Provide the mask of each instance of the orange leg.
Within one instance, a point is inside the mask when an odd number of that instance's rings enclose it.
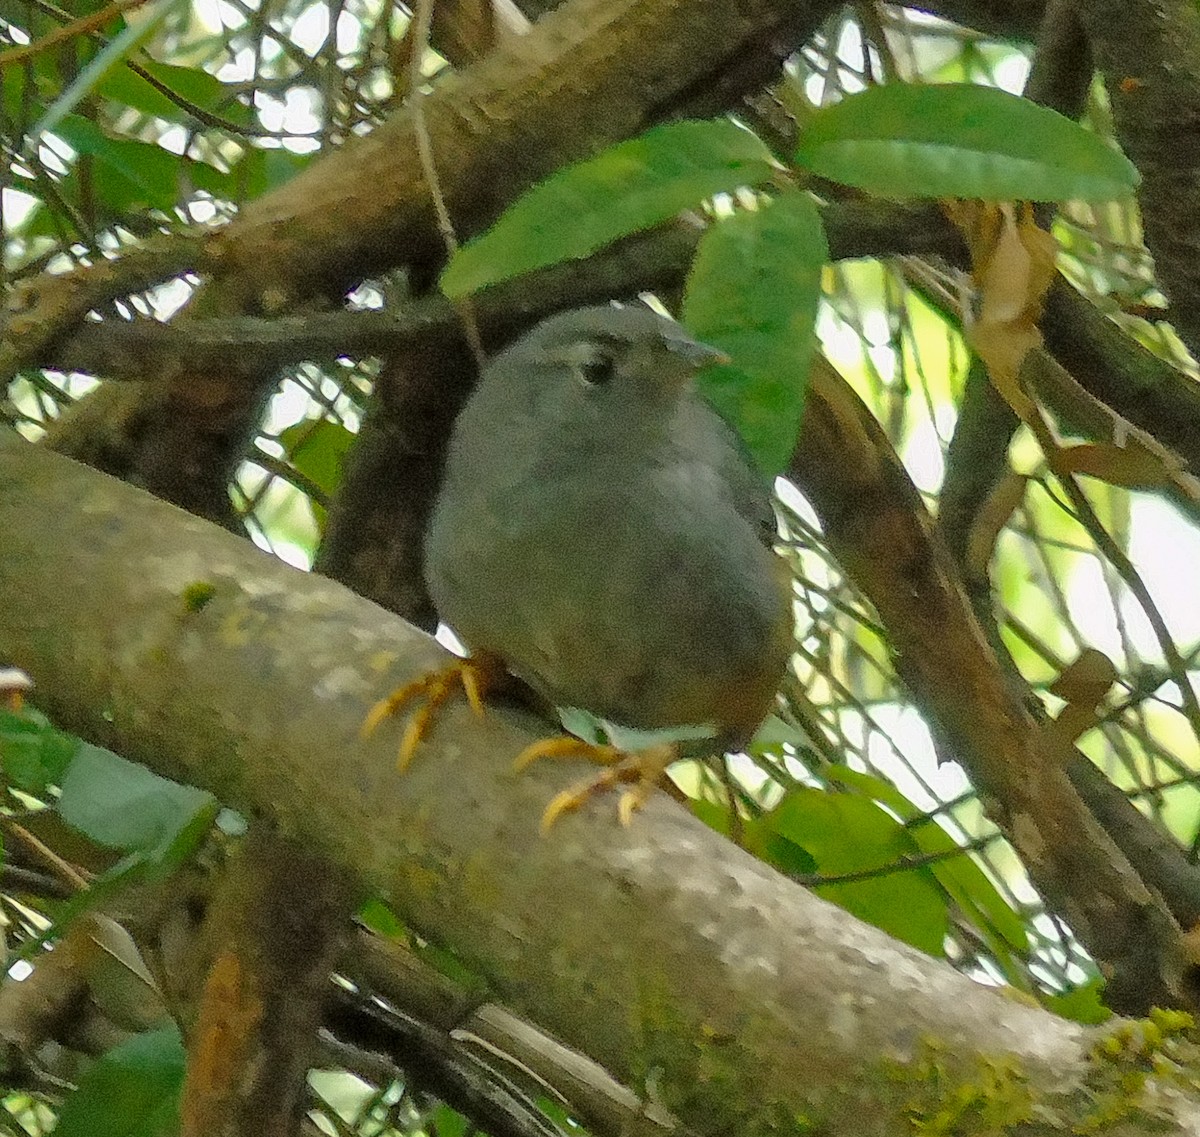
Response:
[[[624,784],[632,784],[632,788],[625,790],[618,801],[618,816],[622,825],[628,826],[635,812],[643,806],[664,776],[666,769],[678,756],[675,745],[661,745],[634,752],[626,752],[611,746],[599,745],[568,737],[558,737],[535,743],[521,752],[513,764],[518,772],[541,758],[567,758],[584,757],[605,767],[601,772],[558,793],[550,802],[543,815],[540,828],[545,835],[561,815],[578,809],[596,794]]]
[[[402,771],[408,767],[418,745],[426,736],[438,711],[458,688],[462,689],[473,711],[481,717],[484,712],[483,697],[504,672],[502,666],[491,657],[482,655],[456,661],[400,687],[372,707],[360,729],[361,737],[367,737],[385,720],[398,714],[408,705],[419,702],[407,724],[398,751],[398,768]]]

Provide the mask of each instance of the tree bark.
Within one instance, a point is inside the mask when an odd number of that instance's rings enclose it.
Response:
[[[767,1134],[809,1125],[826,1134],[909,1134],[914,1119],[1001,1107],[1019,1131],[1051,1131],[1036,1120],[1049,1108],[1083,1125],[1105,1101],[1105,1066],[1087,1061],[1096,1034],[986,989],[811,895],[713,833],[660,794],[627,830],[616,824],[612,802],[597,801],[541,839],[536,821],[551,792],[576,774],[553,765],[513,779],[507,763],[539,730],[531,718],[497,707],[478,721],[462,706],[447,710],[405,777],[394,771],[394,732],[361,742],[357,730],[366,707],[392,683],[422,673],[444,657],[433,640],[331,582],[290,569],[235,537],[124,484],[7,435],[0,437],[0,644],[9,660],[34,676],[42,704],[63,724],[167,775],[193,782],[355,875],[423,933],[456,953],[513,1006],[703,1133]],[[1197,1101],[1171,1084],[1160,1063],[1109,1131],[1139,1133],[1147,1115],[1168,1132],[1200,1132]],[[198,580],[212,587],[212,599],[197,611],[183,595]]]

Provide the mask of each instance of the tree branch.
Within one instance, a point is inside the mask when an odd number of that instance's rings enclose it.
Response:
[[[1155,260],[1155,276],[1169,300],[1171,323],[1194,356],[1200,357],[1200,78],[1194,63],[1200,56],[1200,8],[1191,0],[1078,0],[1077,10],[1105,79],[1117,139],[1142,176],[1139,194],[1146,243]]]
[[[926,1039],[945,1046],[941,1077],[966,1076],[990,1055],[1013,1054],[1032,1094],[1085,1087],[1090,1033],[987,990],[806,893],[701,825],[662,795],[626,830],[615,824],[607,801],[564,820],[548,841],[537,836],[537,819],[553,789],[574,774],[555,767],[512,779],[506,762],[536,735],[530,719],[496,707],[480,721],[460,706],[448,711],[408,775],[395,774],[393,739],[357,740],[364,709],[392,683],[423,672],[443,658],[433,641],[328,581],[287,568],[243,542],[129,487],[9,436],[0,436],[0,528],[8,535],[0,569],[0,639],[14,662],[33,675],[50,711],[64,724],[166,774],[210,788],[229,804],[272,824],[345,869],[489,980],[499,996],[701,1131],[760,1133],[801,1116],[825,1133],[861,1133],[867,1115],[878,1133],[908,1132],[915,1089],[889,1073],[918,1058]],[[213,586],[213,600],[191,612],[180,594],[197,579]]]
[[[1190,999],[1179,972],[1187,955],[1177,927],[1159,896],[1152,894],[1084,806],[1062,768],[1061,759],[1022,700],[1013,693],[975,617],[949,554],[934,536],[932,519],[875,419],[836,372],[819,356],[814,365],[801,444],[793,458],[792,477],[816,508],[832,553],[879,611],[898,670],[942,746],[964,766],[989,816],[1000,826],[1050,907],[1064,916],[1108,976],[1110,1004],[1125,1011]]]

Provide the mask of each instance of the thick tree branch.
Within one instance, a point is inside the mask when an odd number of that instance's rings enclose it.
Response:
[[[832,0],[748,0],[732,8],[715,0],[571,0],[512,43],[498,48],[462,74],[449,76],[421,101],[421,113],[446,204],[461,239],[485,227],[517,194],[565,163],[585,157],[676,112],[744,54],[761,61],[743,83],[758,83],[763,58],[784,59],[833,7]],[[320,159],[280,189],[251,203],[229,226],[213,231],[204,245],[211,279],[181,318],[282,313],[313,296],[335,298],[373,272],[407,265],[413,280],[426,283],[444,255],[418,148],[412,109],[405,106],[371,133]],[[102,388],[74,406],[54,434],[55,447],[229,527],[235,524],[226,491],[274,375],[262,373],[249,388],[241,377],[198,368],[172,383],[143,391]],[[733,86],[725,94],[732,100],[750,88]]]
[[[1077,0],[1077,11],[1104,77],[1118,140],[1143,177],[1139,195],[1146,243],[1154,257],[1156,278],[1170,301],[1170,321],[1193,355],[1200,357],[1200,74],[1195,65],[1200,56],[1200,8],[1191,0]]]
[[[181,1106],[181,1137],[236,1137],[251,1133],[282,1137],[294,1133],[305,1110],[308,1069],[316,1064],[317,1031],[328,992],[328,977],[344,935],[353,895],[352,874],[316,857],[297,842],[280,839],[263,827],[254,827],[236,851],[209,907],[202,992],[189,1035],[189,1059]]]
[[[24,365],[85,372],[106,379],[170,384],[196,369],[227,373],[230,381],[249,382],[298,361],[387,354],[424,349],[458,332],[459,317],[438,293],[387,311],[315,311],[292,315],[218,317],[166,323],[149,320],[86,322],[55,336],[25,342]],[[664,227],[631,236],[582,260],[554,266],[487,289],[473,301],[477,317],[491,336],[501,340],[518,328],[563,308],[599,303],[610,298],[676,287],[682,282],[704,227],[697,218],[684,217]],[[932,254],[963,258],[961,239],[936,206],[866,200],[822,205],[821,215],[833,259]],[[73,324],[90,308],[169,278],[179,272],[180,262],[163,256],[159,274],[148,280],[140,251],[104,263],[102,272],[89,269],[55,278],[54,308],[37,315],[55,328]],[[14,304],[38,304],[30,294]],[[63,303],[67,296],[76,298],[73,308]],[[185,251],[194,243],[189,238],[181,243]]]
[[[1061,757],[1021,699],[1013,693],[976,619],[949,554],[933,534],[933,521],[877,422],[829,365],[817,358],[801,441],[791,473],[820,516],[832,552],[880,613],[900,673],[944,748],[964,765],[987,811],[1016,849],[1029,874],[1052,908],[1063,915],[1108,976],[1111,1004],[1125,1010],[1191,998],[1181,979],[1186,954],[1178,929],[1160,898],[1149,890],[1085,808],[1063,770]]]
[[[928,1091],[898,1075],[930,1039],[944,1045],[942,1078],[951,1080],[997,1054],[1014,1055],[1030,1092],[1079,1110],[1065,1094],[1090,1084],[1085,1059],[1089,1032],[988,991],[808,894],[709,831],[662,795],[625,831],[604,802],[562,822],[550,840],[537,836],[537,819],[552,789],[574,774],[555,768],[512,779],[506,764],[531,737],[529,720],[499,708],[477,722],[464,707],[450,710],[406,777],[394,772],[392,740],[358,741],[362,710],[391,683],[425,671],[443,655],[431,640],[328,581],[288,569],[248,545],[131,488],[11,437],[0,438],[0,528],[9,536],[0,566],[0,640],[7,655],[35,678],[49,708],[63,723],[165,773],[211,788],[226,802],[290,835],[345,869],[490,980],[498,994],[704,1133],[764,1133],[800,1118],[827,1133],[908,1133],[915,1100]],[[1193,1105],[1159,1099],[1152,1080],[1148,1106],[1179,1133]],[[180,594],[198,579],[215,589],[208,605],[191,612]]]
[[[1046,0],[919,0],[906,6],[938,16],[951,22],[1005,38],[1032,40],[1038,28],[1046,5]]]

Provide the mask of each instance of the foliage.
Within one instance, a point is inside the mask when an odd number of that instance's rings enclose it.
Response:
[[[1003,202],[1012,198],[1102,200],[1130,193],[1137,184],[1137,171],[1127,159],[1065,117],[998,90],[970,85],[912,86],[896,84],[865,91],[817,112],[802,130],[795,157],[800,168],[887,196],[976,198]],[[684,302],[684,317],[694,330],[731,354],[736,370],[711,377],[707,393],[739,430],[763,468],[773,475],[784,470],[798,430],[820,291],[820,268],[829,255],[815,207],[802,193],[786,192],[746,214],[737,213],[711,228],[701,243]],[[774,175],[785,190],[790,177],[771,163],[768,149],[750,134],[725,119],[660,126],[559,173],[529,190],[484,234],[457,252],[441,277],[442,288],[451,298],[568,258],[582,258],[604,244],[655,225],[719,193],[763,185]]]
[[[63,1137],[157,1137],[174,1131],[178,1124],[178,1094],[182,1084],[185,1066],[185,1054],[178,1029],[172,1024],[134,1037],[105,1054],[85,1074],[77,1091],[64,1105],[54,1132]]]

